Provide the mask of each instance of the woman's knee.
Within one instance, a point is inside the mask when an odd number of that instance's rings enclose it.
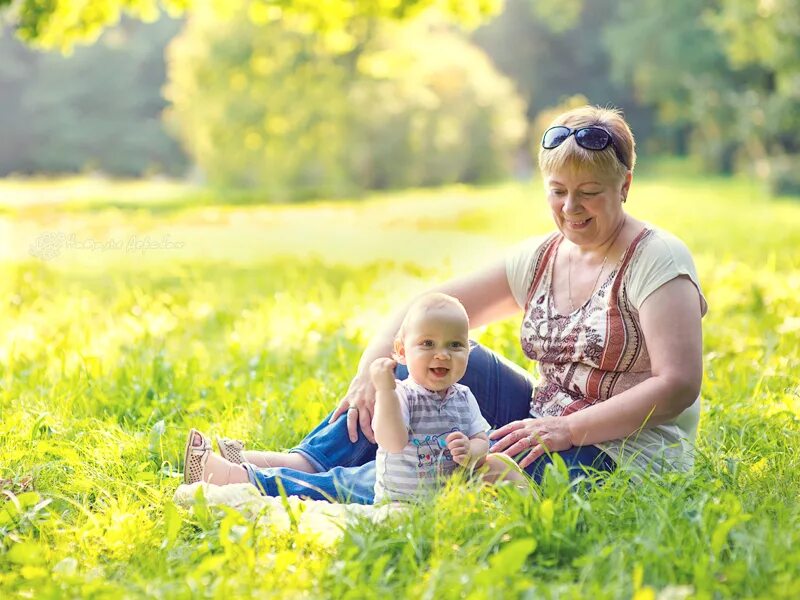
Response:
[[[298,444],[291,452],[301,455],[313,468],[313,472],[326,472],[338,466],[348,467],[359,466],[374,459],[377,448],[376,444],[370,443],[359,429],[357,442],[350,441],[345,417],[341,417],[332,423],[328,422],[329,416],[325,420]]]

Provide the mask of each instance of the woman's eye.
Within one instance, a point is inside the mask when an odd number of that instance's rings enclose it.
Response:
[[[561,196],[565,195],[566,192],[563,190],[551,190],[551,193],[556,196]]]

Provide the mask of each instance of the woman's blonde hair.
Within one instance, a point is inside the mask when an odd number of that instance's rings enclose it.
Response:
[[[583,106],[563,113],[554,119],[548,128],[561,125],[574,129],[591,126],[597,126],[609,132],[612,137],[612,144],[600,151],[586,149],[578,145],[573,134],[568,137],[562,144],[552,149],[540,148],[538,158],[539,168],[542,173],[548,175],[567,169],[572,170],[576,169],[615,174],[621,178],[634,169],[636,158],[634,137],[620,110],[615,108],[605,108],[597,106]]]

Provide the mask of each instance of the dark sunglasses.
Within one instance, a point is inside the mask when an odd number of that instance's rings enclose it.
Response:
[[[553,149],[559,146],[570,136],[574,134],[576,143],[583,148],[595,151],[601,151],[611,145],[618,159],[623,165],[627,167],[626,163],[622,158],[613,142],[613,138],[609,132],[602,128],[594,126],[590,126],[574,129],[564,126],[554,126],[545,131],[542,140],[542,147],[546,149]]]

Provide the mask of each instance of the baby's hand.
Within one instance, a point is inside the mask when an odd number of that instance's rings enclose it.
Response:
[[[470,440],[466,435],[461,432],[456,431],[449,434],[445,439],[448,449],[452,455],[454,462],[462,466],[465,466],[469,464],[470,456]]]
[[[378,391],[382,390],[386,391],[395,389],[395,375],[394,370],[396,366],[396,361],[386,357],[381,357],[373,361],[370,367],[370,375],[374,386]]]

